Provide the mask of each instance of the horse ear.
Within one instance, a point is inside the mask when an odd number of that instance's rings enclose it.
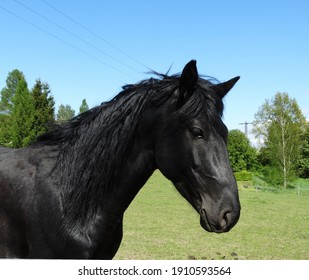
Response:
[[[184,68],[180,77],[179,86],[179,94],[177,104],[177,109],[183,106],[193,93],[195,86],[198,80],[198,73],[196,65],[196,60],[191,60],[190,62],[186,64]]]
[[[240,78],[239,76],[236,77],[231,79],[226,82],[222,83],[212,86],[212,87],[216,93],[217,93],[223,98],[232,88]]]

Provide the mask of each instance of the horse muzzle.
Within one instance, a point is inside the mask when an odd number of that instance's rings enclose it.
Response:
[[[220,233],[227,232],[235,226],[239,219],[240,215],[240,209],[234,210],[225,209],[220,212],[217,218],[215,218],[213,214],[209,214],[206,209],[203,208],[200,212],[200,223],[201,225],[206,231]]]

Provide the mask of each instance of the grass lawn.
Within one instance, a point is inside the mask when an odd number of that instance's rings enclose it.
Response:
[[[209,233],[203,230],[199,224],[199,216],[193,209],[180,195],[171,184],[159,172],[155,172],[134,200],[126,212],[124,222],[124,238],[115,259],[256,259],[309,259],[309,192],[304,192],[299,195],[294,191],[278,193],[259,191],[252,189],[240,188],[240,198],[242,207],[240,220],[236,226],[228,233],[221,234]]]

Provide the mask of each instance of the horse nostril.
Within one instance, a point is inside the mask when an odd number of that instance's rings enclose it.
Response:
[[[227,228],[230,225],[232,217],[232,213],[229,211],[224,210],[223,212],[222,210],[220,225],[223,230]]]
[[[240,212],[238,211],[224,210],[221,212],[221,216],[220,225],[222,230],[225,231],[229,231],[237,222],[238,221]]]

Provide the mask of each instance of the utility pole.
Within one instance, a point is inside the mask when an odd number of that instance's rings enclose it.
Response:
[[[251,124],[253,123],[251,123],[246,121],[243,123],[239,123],[240,125],[244,125],[245,127],[245,134],[248,139],[248,125]]]

